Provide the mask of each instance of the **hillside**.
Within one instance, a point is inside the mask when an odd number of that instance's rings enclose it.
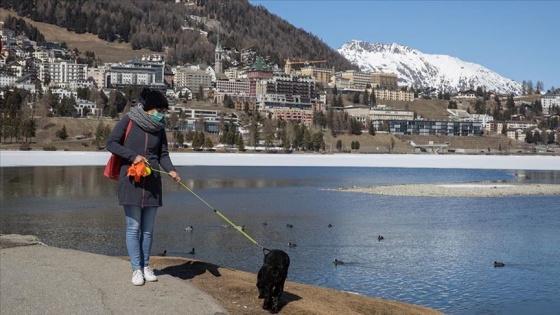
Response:
[[[68,31],[64,28],[54,25],[42,22],[33,21],[28,18],[22,18],[28,23],[34,26],[44,35],[46,40],[52,42],[66,43],[68,47],[72,50],[76,48],[83,53],[87,51],[94,52],[97,58],[104,62],[119,62],[128,60],[135,57],[140,57],[144,54],[154,53],[146,49],[133,50],[130,44],[126,43],[111,43],[100,39],[92,33],[79,34]],[[0,20],[4,20],[5,16],[10,15],[20,17],[13,11],[7,10],[0,8]]]
[[[200,63],[212,64],[218,36],[221,44],[228,54],[226,64],[240,58],[238,51],[249,48],[259,55],[264,56],[272,63],[283,65],[286,58],[327,60],[325,67],[334,67],[341,70],[356,69],[346,59],[316,36],[290,24],[276,15],[269,13],[263,6],[253,6],[246,0],[235,0],[225,1],[219,0],[189,1],[185,3],[152,0],[138,1],[127,0],[111,1],[79,0],[75,1],[53,0],[2,0],[0,7],[11,10],[34,21],[58,26],[78,35],[89,34],[108,42],[115,43],[121,42],[135,50],[142,48],[164,54],[169,64]],[[81,52],[87,50],[79,48]]]

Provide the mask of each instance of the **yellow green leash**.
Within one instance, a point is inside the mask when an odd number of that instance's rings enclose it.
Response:
[[[192,190],[180,181],[178,183],[188,191],[198,198],[198,199],[210,208],[219,216],[243,235],[260,248],[264,251],[266,249],[262,246],[245,232],[242,228],[237,225],[236,225],[219,211],[215,208],[213,207],[197,194]],[[169,173],[161,170],[154,169],[150,167],[146,167],[152,170],[150,171],[155,171],[161,173],[169,175]],[[145,163],[149,165],[147,162]]]

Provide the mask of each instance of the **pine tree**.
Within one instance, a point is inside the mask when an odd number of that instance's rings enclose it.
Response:
[[[372,89],[372,93],[370,95],[370,101],[369,103],[373,108],[376,104],[376,100],[375,91],[376,90]]]
[[[56,131],[56,136],[62,140],[66,140],[68,137],[68,135],[65,124],[64,126],[63,124],[62,128]]]
[[[375,135],[375,128],[373,122],[374,121],[369,120],[368,123],[368,133],[373,136]]]

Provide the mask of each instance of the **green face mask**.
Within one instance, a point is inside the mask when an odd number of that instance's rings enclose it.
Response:
[[[149,116],[156,121],[160,122],[164,117],[164,114],[160,113],[156,111],[155,113],[154,111],[154,113]]]

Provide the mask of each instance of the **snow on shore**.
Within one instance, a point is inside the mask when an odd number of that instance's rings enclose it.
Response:
[[[427,155],[405,154],[267,154],[235,153],[178,153],[172,152],[171,157],[175,165],[180,166],[315,166],[338,167],[386,167],[409,168],[446,168],[479,169],[537,170],[560,170],[560,156],[531,156],[465,155]],[[104,166],[111,154],[107,152],[65,151],[2,151],[0,153],[0,167],[37,166]]]
[[[451,185],[431,184],[415,184],[393,185],[386,185],[366,187],[342,187],[334,190],[345,192],[356,192],[370,194],[397,196],[411,196],[434,197],[497,197],[510,196],[533,195],[560,195],[560,185],[554,184],[514,184],[508,185],[489,183],[484,184],[455,184]]]

